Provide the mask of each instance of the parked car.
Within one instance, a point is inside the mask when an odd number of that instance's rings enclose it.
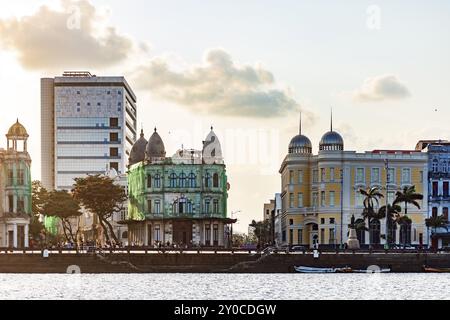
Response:
[[[294,246],[292,246],[290,250],[292,252],[302,252],[307,250],[308,249],[304,246],[298,245]]]

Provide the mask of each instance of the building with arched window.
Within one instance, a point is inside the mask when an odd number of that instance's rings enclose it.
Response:
[[[131,155],[128,174],[129,203],[127,220],[123,222],[128,225],[129,245],[151,246],[168,243],[183,246],[205,246],[224,247],[229,245],[228,225],[236,221],[227,218],[227,200],[229,186],[226,173],[226,167],[223,159],[219,140],[212,129],[203,144],[203,150],[182,149],[177,151],[172,157],[167,157],[163,141],[156,130],[150,138],[145,148],[136,148],[141,153]]]
[[[31,194],[31,175],[30,171],[31,159],[27,149],[27,141],[29,136],[24,126],[17,121],[13,126],[11,126],[7,134],[7,149],[0,149],[0,168],[1,172],[0,177],[0,247],[4,247],[24,248],[29,246],[29,229],[32,199]]]
[[[385,205],[386,199],[390,205],[394,200],[396,192],[407,186],[415,185],[417,192],[423,194],[425,198],[421,203],[421,210],[408,206],[408,215],[412,221],[411,226],[403,229],[400,235],[400,228],[393,229],[393,237],[398,243],[401,237],[412,245],[427,244],[425,221],[427,213],[428,183],[426,177],[428,173],[428,157],[426,153],[414,150],[375,150],[362,153],[345,150],[344,138],[333,127],[332,122],[330,130],[323,135],[318,146],[318,153],[314,155],[311,140],[302,133],[301,124],[299,132],[289,143],[288,152],[279,171],[281,178],[281,244],[329,247],[341,246],[346,243],[352,215],[357,219],[363,219],[363,197],[358,190],[377,186],[383,195],[378,208]],[[370,227],[366,220],[366,230],[359,230],[357,234],[363,247],[385,245],[386,224],[385,219],[371,221]]]

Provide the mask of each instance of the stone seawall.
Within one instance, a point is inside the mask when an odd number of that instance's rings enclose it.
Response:
[[[323,254],[316,260],[312,254],[274,254],[263,256],[254,254],[208,253],[202,253],[130,254],[122,254],[117,253],[104,255],[94,254],[51,254],[48,258],[44,258],[39,254],[0,254],[0,273],[66,273],[69,266],[76,266],[74,270],[79,270],[83,273],[285,273],[294,272],[294,266],[335,267],[343,267],[347,266],[357,269],[365,269],[373,264],[382,268],[390,267],[393,272],[421,272],[424,265],[431,267],[441,267],[450,268],[450,254],[424,254],[414,253],[392,254],[377,253],[371,254]]]

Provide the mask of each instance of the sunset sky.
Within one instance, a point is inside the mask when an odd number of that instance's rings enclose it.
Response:
[[[280,191],[279,167],[292,137],[298,133],[299,111],[303,112],[303,133],[310,137],[316,153],[321,136],[330,128],[330,109],[333,108],[335,130],[343,135],[346,150],[362,151],[376,149],[413,149],[419,139],[450,139],[448,130],[450,83],[450,2],[445,0],[421,1],[345,1],[345,7],[336,1],[300,1],[232,0],[222,1],[180,0],[176,1],[122,0],[59,1],[17,0],[0,2],[0,85],[1,91],[0,132],[5,132],[18,116],[29,132],[33,179],[40,179],[40,77],[57,76],[68,70],[88,70],[97,75],[125,75],[138,97],[139,126],[143,126],[147,139],[156,125],[165,143],[168,156],[182,146],[200,148],[212,124],[222,143],[230,183],[229,212],[240,210],[237,230],[246,232],[251,219],[262,219],[262,205]],[[0,147],[6,147],[6,137]]]

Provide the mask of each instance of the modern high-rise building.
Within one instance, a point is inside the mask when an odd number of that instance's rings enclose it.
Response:
[[[118,174],[126,173],[127,163],[133,145],[136,140],[137,118],[136,96],[124,77],[98,77],[87,72],[66,72],[60,77],[41,79],[41,136],[42,184],[49,189],[71,189],[75,178],[89,174],[104,174],[106,170],[115,169]]]

